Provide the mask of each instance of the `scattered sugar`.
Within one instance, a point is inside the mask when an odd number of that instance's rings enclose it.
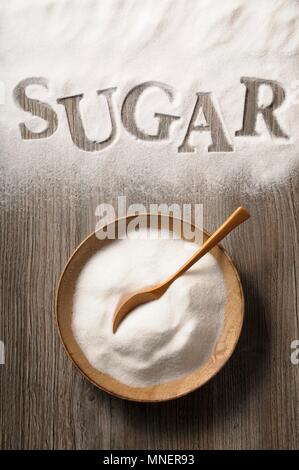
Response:
[[[0,108],[1,171],[5,174],[6,188],[5,203],[23,187],[33,186],[51,191],[59,184],[72,190],[72,203],[80,206],[91,191],[99,191],[103,200],[117,196],[120,191],[129,195],[133,202],[145,203],[146,198],[173,200],[188,197],[193,200],[216,194],[239,195],[268,191],[274,185],[286,184],[291,175],[298,173],[299,124],[298,101],[299,2],[295,0],[212,0],[195,0],[127,1],[61,0],[11,0],[0,5],[0,39],[1,81],[5,89],[5,102]],[[276,113],[280,124],[291,138],[285,142],[277,142],[271,138],[262,119],[257,123],[261,137],[235,137],[235,131],[242,127],[245,87],[239,82],[242,76],[277,80],[286,90],[286,101]],[[191,136],[197,151],[189,155],[176,152],[185,134],[198,91],[213,92],[217,99],[230,137],[234,145],[234,153],[208,153],[209,136],[201,134]],[[75,147],[70,138],[64,107],[56,102],[57,98],[84,93],[81,112],[90,138],[105,139],[109,134],[110,121],[104,104],[96,95],[96,90],[117,86],[113,104],[116,111],[118,131],[115,143],[102,152],[86,153]],[[182,116],[172,126],[169,139],[161,142],[146,142],[136,139],[122,127],[119,110],[128,90],[140,83],[151,80],[167,83],[174,91],[174,100],[171,104],[162,92],[152,90],[141,99],[136,111],[137,124],[146,132],[156,132],[155,112]],[[35,129],[39,128],[30,115],[17,107],[12,97],[14,86],[27,77],[46,77],[49,82],[49,91],[37,86],[27,91],[36,99],[48,102],[58,114],[59,126],[55,134],[49,138],[25,142],[20,139],[19,123],[24,121]],[[265,104],[269,104],[269,96],[260,96]]]

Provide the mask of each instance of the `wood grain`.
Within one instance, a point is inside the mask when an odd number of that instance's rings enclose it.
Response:
[[[296,449],[299,441],[298,389],[299,366],[292,365],[290,359],[290,342],[299,338],[298,289],[299,270],[298,217],[298,181],[290,181],[288,186],[274,188],[265,196],[249,196],[236,200],[220,194],[214,198],[205,197],[198,201],[204,203],[206,229],[211,232],[239,205],[244,205],[252,215],[251,219],[228,237],[224,244],[239,270],[243,284],[246,304],[244,329],[237,350],[229,362],[215,378],[201,389],[176,401],[159,404],[144,404],[121,401],[98,390],[78,373],[64,352],[54,325],[54,307],[56,286],[61,272],[72,251],[87,234],[95,229],[94,209],[100,201],[100,190],[87,190],[81,200],[74,202],[69,187],[46,184],[41,188],[22,184],[10,174],[9,184],[18,188],[0,212],[0,243],[1,297],[0,338],[6,344],[6,364],[0,367],[0,448],[5,449],[255,449]],[[184,199],[178,197],[168,202],[190,203],[190,194]],[[10,191],[3,176],[2,192],[6,195]]]

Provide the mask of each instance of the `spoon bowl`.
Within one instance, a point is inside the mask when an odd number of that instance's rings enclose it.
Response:
[[[114,318],[113,323],[113,333],[115,333],[118,327],[122,321],[125,316],[132,310],[138,306],[148,302],[156,300],[160,297],[159,292],[155,293],[156,289],[155,287],[148,287],[139,290],[133,293],[127,294],[121,298],[116,308],[117,314]]]

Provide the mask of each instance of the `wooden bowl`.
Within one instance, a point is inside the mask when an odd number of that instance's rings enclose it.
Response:
[[[78,345],[72,332],[72,313],[73,297],[77,280],[83,267],[94,254],[108,244],[117,242],[117,240],[100,240],[94,232],[81,243],[70,258],[61,276],[58,287],[56,302],[56,320],[60,336],[68,355],[83,375],[99,388],[115,396],[129,400],[143,402],[160,402],[180,397],[200,387],[212,378],[227,362],[234,350],[240,335],[243,321],[244,309],[244,301],[241,283],[237,272],[230,258],[221,246],[217,246],[210,252],[216,259],[223,273],[227,294],[223,326],[215,346],[208,360],[198,368],[177,379],[153,386],[137,387],[128,386],[115,379],[111,376],[92,367]],[[182,226],[187,223],[173,217],[158,215],[158,228],[161,227],[161,222],[165,222],[166,217],[169,224],[169,230],[177,232],[179,226],[180,234],[183,233]],[[125,230],[128,224],[135,216],[128,217],[114,221],[116,230]],[[202,231],[193,225],[188,224],[198,235]],[[144,220],[149,225],[150,214],[143,214]],[[204,232],[204,240],[208,237],[208,233]]]

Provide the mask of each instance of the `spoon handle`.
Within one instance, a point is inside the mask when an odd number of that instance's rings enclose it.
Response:
[[[169,278],[165,281],[159,286],[163,291],[167,290],[172,283],[192,266],[224,238],[234,229],[248,219],[251,215],[242,207],[240,207],[234,211],[219,228],[215,231],[180,269]]]

